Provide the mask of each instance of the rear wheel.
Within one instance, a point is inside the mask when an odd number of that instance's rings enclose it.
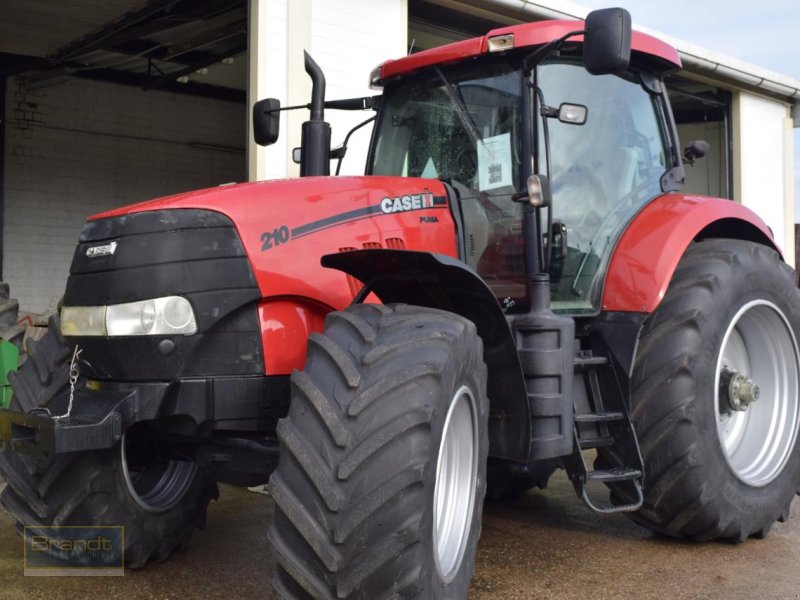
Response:
[[[645,504],[633,518],[643,525],[672,536],[701,540],[717,538],[743,540],[752,535],[764,537],[775,520],[784,520],[800,483],[800,451],[797,439],[800,422],[800,354],[796,332],[800,331],[800,298],[791,273],[774,251],[758,244],[732,240],[708,240],[691,246],[681,261],[663,301],[644,326],[634,367],[632,419],[638,434],[645,465]]]
[[[0,338],[13,344],[21,351],[20,356],[19,365],[24,361],[23,342],[26,331],[28,329],[25,325],[18,323],[19,315],[19,305],[16,299],[10,298],[9,285],[0,281]]]
[[[195,528],[204,526],[207,504],[218,495],[215,482],[192,462],[175,460],[160,453],[157,444],[140,424],[128,430],[120,443],[110,449],[61,454],[47,459],[33,459],[5,447],[0,453],[0,470],[8,484],[0,498],[3,505],[18,521],[18,528],[57,525],[98,526],[124,526],[125,565],[132,568],[143,567],[147,562],[164,560],[176,549],[186,545]],[[28,342],[29,359],[11,379],[14,394],[10,409],[27,413],[36,408],[52,408],[57,415],[64,411],[50,403],[67,385],[70,352],[60,335],[57,320],[52,320],[48,331],[41,340]]]
[[[285,598],[466,598],[474,564],[485,487],[488,403],[481,341],[472,323],[456,315],[434,309],[406,306],[356,305],[328,316],[324,335],[311,334],[305,370],[292,375],[292,398],[288,417],[280,422],[281,460],[269,483],[276,506],[275,521],[269,535],[278,563],[273,586]]]

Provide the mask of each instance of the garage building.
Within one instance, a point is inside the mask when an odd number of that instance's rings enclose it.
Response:
[[[136,201],[224,183],[297,175],[290,151],[299,144],[300,125],[308,116],[303,110],[283,114],[281,140],[269,148],[256,147],[248,133],[248,107],[261,97],[278,97],[284,105],[307,103],[311,85],[302,68],[302,50],[307,49],[326,72],[328,99],[375,94],[367,85],[370,71],[383,60],[488,32],[492,28],[534,20],[583,17],[587,11],[560,1],[490,0],[240,0],[71,0],[61,3],[4,0],[0,17],[0,207],[2,211],[2,279],[9,282],[23,309],[42,313],[62,293],[78,234],[87,215]],[[728,198],[751,207],[766,220],[790,262],[794,256],[793,126],[800,123],[800,82],[658,34],[678,48],[686,69],[668,81],[683,142],[703,138],[712,144],[709,155],[687,171],[687,190]],[[341,172],[363,173],[369,127],[355,134]],[[347,131],[368,115],[327,111],[336,146]]]

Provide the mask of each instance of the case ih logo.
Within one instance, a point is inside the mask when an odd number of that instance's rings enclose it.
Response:
[[[398,212],[420,210],[434,207],[434,197],[430,192],[392,197],[384,197],[381,201],[380,207],[383,212],[388,214]]]
[[[113,255],[118,245],[116,241],[107,244],[91,247],[86,250],[86,257],[90,258],[104,256]]]

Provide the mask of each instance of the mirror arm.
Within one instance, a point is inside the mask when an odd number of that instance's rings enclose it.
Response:
[[[561,37],[539,47],[524,59],[523,64],[524,73],[527,77],[535,66],[544,56],[557,49],[567,40],[572,37],[585,34],[586,30],[577,30],[568,33]]]
[[[375,110],[379,105],[381,95],[376,96],[372,96],[355,98],[338,100],[333,100],[325,101],[324,108],[340,110]],[[264,110],[262,114],[267,114],[292,110],[305,109],[311,109],[311,103],[289,106],[268,110]]]
[[[541,116],[545,117],[554,118],[558,117],[560,112],[558,108],[550,107],[551,106],[542,105],[540,111]]]
[[[370,123],[376,120],[377,115],[375,115],[358,124],[349,131],[344,140],[341,146],[334,150],[339,152],[339,155],[334,158],[338,159],[335,175],[339,175],[343,159],[347,151],[349,140],[353,133]],[[334,157],[332,152],[332,159]]]

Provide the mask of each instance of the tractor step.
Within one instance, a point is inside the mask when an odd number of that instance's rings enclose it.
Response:
[[[643,505],[643,465],[636,435],[628,414],[627,398],[614,367],[607,356],[594,356],[591,350],[580,350],[575,360],[575,386],[583,385],[585,392],[582,396],[575,396],[575,410],[573,414],[573,451],[563,462],[578,496],[595,512],[605,513],[625,512],[638,510]],[[583,450],[600,448],[602,467],[594,470],[590,469],[583,454]],[[612,501],[597,501],[603,488],[602,484],[611,484],[613,491]]]
[[[625,481],[629,482],[633,488],[634,494],[633,499],[629,502],[622,504],[597,504],[593,498],[588,493],[586,486],[582,486],[580,495],[582,500],[589,508],[598,513],[609,514],[625,512],[633,512],[641,508],[644,499],[642,485],[638,479],[626,479]]]
[[[594,437],[578,437],[578,441],[579,445],[582,450],[603,447],[609,447],[615,444],[614,438],[607,436],[598,436]]]
[[[582,351],[574,360],[574,367],[576,371],[580,371],[597,367],[608,363],[608,359],[603,356],[597,356],[587,355],[587,351]]]
[[[575,422],[580,423],[593,423],[615,421],[621,420],[625,418],[624,412],[603,412],[601,413],[576,413],[573,417]]]
[[[638,479],[642,477],[642,473],[640,470],[636,469],[621,467],[614,468],[601,470],[597,469],[587,473],[587,477],[589,481],[595,481],[604,483],[621,481],[634,480]]]

